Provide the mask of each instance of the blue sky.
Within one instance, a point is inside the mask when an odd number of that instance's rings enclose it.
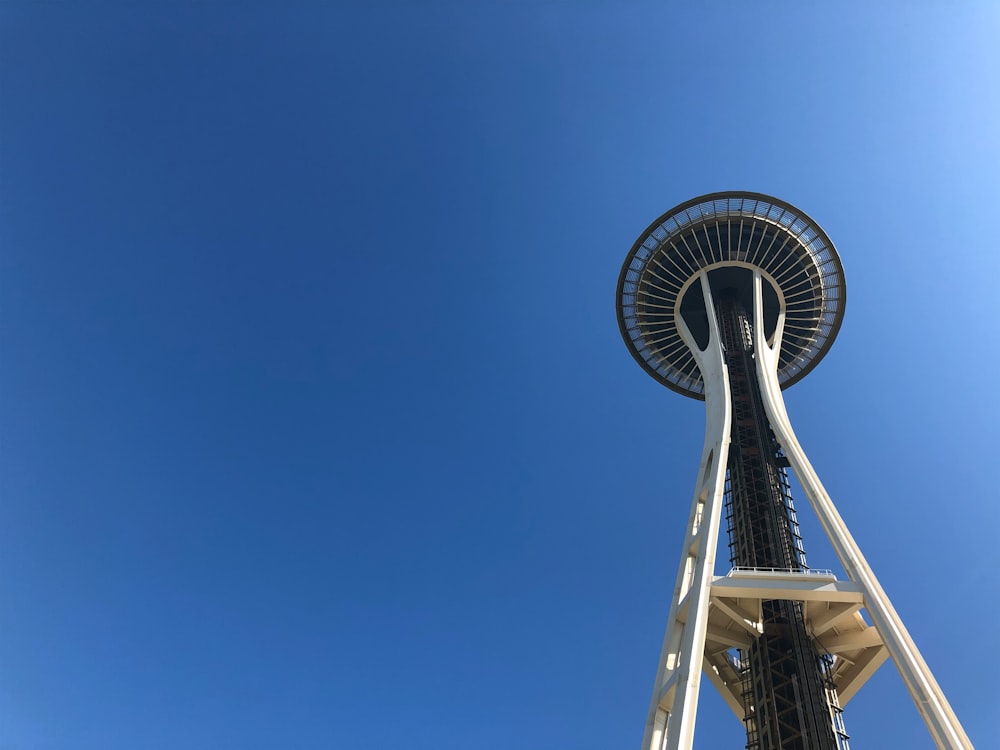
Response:
[[[999,732],[989,647],[997,620],[998,510],[995,476],[998,260],[993,225],[1000,185],[1000,13],[994,3],[796,3],[532,2],[7,2],[0,4],[0,741],[2,750],[319,749],[601,750],[639,745],[704,430],[703,406],[663,389],[636,366],[618,336],[614,287],[625,252],[652,219],[684,199],[723,188],[768,192],[803,208],[830,233],[845,263],[849,298],[843,330],[826,361],[785,395],[800,439],[975,742],[983,747]],[[898,678],[887,665],[846,709],[845,721],[857,748],[933,746]],[[704,691],[696,747],[742,747],[743,729],[709,688]],[[798,497],[811,564],[834,567],[836,560]]]

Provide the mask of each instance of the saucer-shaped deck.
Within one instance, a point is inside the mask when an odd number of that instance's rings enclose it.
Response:
[[[779,364],[778,379],[784,389],[804,377],[825,355],[841,326],[846,300],[846,286],[840,258],[827,234],[804,213],[783,201],[754,192],[720,192],[696,198],[680,205],[660,217],[640,236],[626,258],[618,281],[617,310],[620,331],[632,355],[650,375],[673,390],[696,399],[704,399],[704,384],[693,354],[681,338],[675,319],[684,301],[686,323],[691,306],[688,291],[701,294],[692,280],[702,270],[708,268],[714,295],[716,279],[729,279],[737,268],[758,268],[764,273],[766,297],[772,300],[775,308],[764,313],[774,320],[782,303],[786,314]]]

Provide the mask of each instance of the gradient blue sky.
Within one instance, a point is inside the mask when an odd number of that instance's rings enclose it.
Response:
[[[993,660],[998,617],[997,390],[1000,257],[995,232],[1000,176],[1000,10],[995,3],[729,3],[607,2],[7,2],[0,3],[0,749],[5,750],[382,750],[597,750],[638,748],[702,439],[703,406],[659,387],[630,358],[615,327],[614,288],[623,255],[652,218],[689,197],[721,189],[761,190],[799,205],[829,231],[845,262],[849,293],[845,325],[829,357],[786,397],[801,440],[976,744],[986,748],[1000,730]],[[884,666],[844,715],[856,748],[932,747],[896,673]],[[703,694],[697,748],[743,747],[742,728],[709,687]],[[811,564],[835,567],[835,560],[799,497]]]

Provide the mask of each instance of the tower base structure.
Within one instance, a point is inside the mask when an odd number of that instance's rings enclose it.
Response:
[[[895,665],[938,749],[971,750],[971,743],[943,693],[808,460],[791,427],[781,393],[781,355],[789,308],[779,285],[757,265],[733,259],[706,264],[679,286],[675,295],[672,322],[700,372],[706,406],[705,441],[641,750],[690,750],[693,745],[698,695],[704,674],[748,729],[748,747],[752,746],[755,723],[763,717],[746,685],[746,665],[733,653],[747,654],[766,632],[769,611],[776,602],[795,602],[813,651],[827,661],[829,717],[836,747],[848,747],[839,712],[887,658]],[[848,578],[840,581],[831,571],[806,569],[803,565],[734,567],[727,576],[714,576],[734,422],[733,385],[726,359],[726,347],[710,275],[715,269],[737,267],[750,279],[752,356],[760,402],[775,440],[800,483]],[[801,731],[792,742],[758,745],[763,750],[819,750],[830,745]],[[766,298],[768,288],[777,289],[778,309],[775,321],[765,321],[765,310],[776,306]],[[703,310],[682,309],[682,300],[703,298]],[[693,285],[700,286],[700,294],[687,294]],[[704,327],[695,335],[689,322]],[[869,625],[861,614],[862,608],[873,624]]]

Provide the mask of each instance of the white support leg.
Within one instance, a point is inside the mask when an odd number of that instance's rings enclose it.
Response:
[[[787,415],[780,389],[777,372],[785,314],[780,314],[771,345],[765,341],[763,324],[762,281],[759,271],[754,271],[754,344],[757,371],[765,410],[774,431],[849,579],[863,587],[865,606],[890,655],[936,744],[942,750],[972,750],[973,746],[929,669],[824,488],[796,438]]]
[[[692,750],[697,704],[704,656],[713,573],[719,533],[730,437],[731,415],[729,380],[724,361],[721,336],[706,272],[700,276],[710,328],[709,342],[704,352],[699,349],[679,313],[675,312],[678,327],[701,369],[706,389],[706,435],[700,468],[674,591],[642,746],[642,750]]]

